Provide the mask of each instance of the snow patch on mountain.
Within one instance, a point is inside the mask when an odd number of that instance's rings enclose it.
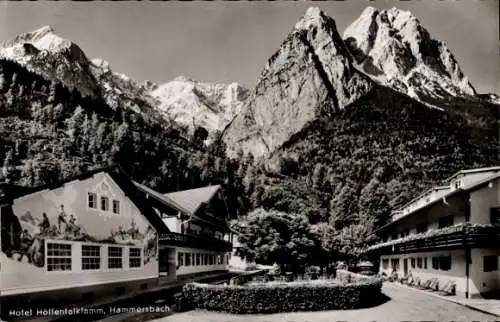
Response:
[[[88,66],[89,62],[82,50],[72,42],[62,38],[55,33],[53,27],[46,26],[34,31],[22,34],[11,40],[3,42],[0,48],[0,58],[14,61],[31,71],[49,80],[62,82],[67,88],[72,89],[76,88],[82,95],[86,96],[97,97],[99,94],[99,89]]]
[[[430,97],[440,99],[447,98],[451,96],[459,97],[475,96],[476,92],[467,78],[463,74],[457,62],[451,52],[442,41],[434,39],[411,12],[397,9],[379,10],[372,7],[367,7],[358,19],[345,29],[343,38],[352,55],[363,72],[373,78],[381,80],[379,76],[383,75],[383,81],[385,85],[415,98]]]
[[[198,126],[204,127],[210,133],[217,131],[222,131],[227,125],[239,112],[248,94],[248,90],[236,83],[227,85],[223,84],[207,84],[192,80],[181,76],[170,82],[157,86],[148,86],[152,88],[151,95],[159,101],[159,109],[175,122],[186,126],[191,133]]]

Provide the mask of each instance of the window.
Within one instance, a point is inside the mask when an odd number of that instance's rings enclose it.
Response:
[[[438,228],[442,228],[452,226],[454,222],[453,214],[448,216],[442,217],[439,219]]]
[[[427,257],[423,258],[424,262],[424,269],[427,269]]]
[[[191,264],[191,254],[189,253],[185,253],[185,258],[186,266],[190,266]]]
[[[497,208],[490,208],[490,220],[491,224],[496,225],[500,225],[500,207],[495,207]]]
[[[88,195],[88,207],[91,208],[97,208],[97,195],[94,193],[89,192]]]
[[[439,268],[442,270],[446,271],[451,269],[451,256],[441,256],[439,259]]]
[[[113,200],[113,213],[116,214],[120,214],[120,204],[119,200]]]
[[[134,248],[129,248],[129,268],[140,268],[141,266],[141,250],[142,249],[133,247]]]
[[[202,254],[202,265],[207,265],[207,254]]]
[[[383,259],[382,261],[382,265],[383,269],[388,269],[389,265],[389,260],[387,259]]]
[[[417,259],[417,268],[420,268],[421,270],[422,266],[422,259],[423,258],[419,257]]]
[[[439,258],[437,257],[432,257],[432,267],[434,270],[438,270],[439,268]]]
[[[179,252],[178,255],[178,264],[179,266],[183,266],[184,264],[184,256],[182,255],[185,255],[181,252]]]
[[[81,246],[82,256],[82,262],[81,264],[82,270],[99,270],[101,267],[101,260],[100,253],[101,247],[96,245],[83,245]]]
[[[423,223],[418,224],[417,229],[417,233],[422,233],[427,231],[428,226],[427,222],[423,222]]]
[[[397,258],[395,259],[391,259],[391,268],[395,270],[399,270],[399,259]]]
[[[459,180],[455,180],[457,181],[454,181],[453,185],[455,189],[457,189],[461,187],[461,181]]]
[[[196,256],[196,264],[197,266],[201,265],[200,254],[201,253],[197,253]]]
[[[483,259],[483,270],[484,272],[488,272],[497,271],[498,269],[498,256],[496,255],[491,255],[487,256],[484,256]]]
[[[411,268],[415,268],[416,267],[415,264],[415,258],[411,258]]]
[[[222,257],[219,255],[217,255],[217,265],[221,265],[222,263]]]
[[[72,268],[72,244],[55,243],[51,242],[47,244],[47,271],[70,271]]]
[[[101,196],[101,210],[106,211],[110,210],[109,209],[109,199],[106,197]]]
[[[108,268],[111,269],[118,269],[123,268],[122,257],[123,253],[123,249],[120,247],[110,247],[112,246],[108,247]]]

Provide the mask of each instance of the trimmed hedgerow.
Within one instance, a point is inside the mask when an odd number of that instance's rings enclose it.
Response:
[[[372,305],[381,297],[382,280],[375,278],[362,280],[351,284],[328,282],[322,283],[287,283],[268,285],[239,286],[233,285],[214,285],[191,283],[184,286],[183,294],[190,307],[198,309],[204,309],[212,311],[228,312],[234,314],[276,313],[281,312],[330,310],[362,308]]]

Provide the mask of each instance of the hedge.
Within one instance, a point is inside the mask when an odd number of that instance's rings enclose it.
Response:
[[[382,280],[376,278],[372,278],[348,284],[331,281],[325,281],[325,283],[298,283],[262,284],[251,286],[221,285],[215,285],[192,283],[186,284],[183,289],[183,295],[187,305],[193,308],[237,314],[274,313],[284,312],[350,309],[366,307],[376,304],[381,297]]]

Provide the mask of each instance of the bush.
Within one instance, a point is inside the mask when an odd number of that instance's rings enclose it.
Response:
[[[234,314],[274,313],[283,312],[332,310],[360,308],[375,304],[381,296],[381,280],[374,278],[367,279],[347,285],[333,281],[329,283],[286,283],[260,284],[252,286],[216,285],[190,283],[184,286],[183,293],[194,308],[226,312]]]

